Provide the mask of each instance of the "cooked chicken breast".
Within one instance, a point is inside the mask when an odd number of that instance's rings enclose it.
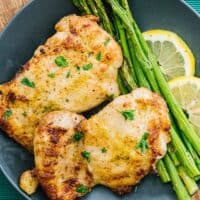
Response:
[[[56,33],[43,45],[36,50],[33,57],[27,62],[13,80],[0,86],[0,128],[6,132],[11,137],[31,151],[33,147],[32,142],[35,128],[43,115],[50,111],[67,109],[67,110],[79,113],[90,109],[100,104],[104,101],[111,95],[115,97],[119,95],[119,91],[117,83],[117,69],[121,66],[123,58],[121,50],[119,46],[110,35],[103,30],[97,23],[98,19],[93,16],[81,16],[71,15],[62,19],[56,26]]]
[[[54,200],[72,200],[87,193],[95,185],[100,184],[108,187],[119,194],[123,194],[130,191],[142,178],[153,170],[158,159],[162,158],[165,154],[167,149],[167,144],[170,139],[169,135],[170,123],[166,104],[162,98],[158,95],[149,91],[148,89],[140,88],[127,95],[118,97],[101,111],[89,119],[81,119],[72,124],[74,114],[69,115],[69,112],[55,112],[48,115],[36,133],[34,142],[35,162],[39,180],[49,197]],[[69,124],[77,128],[73,129],[69,128]],[[78,138],[77,133],[80,134]]]

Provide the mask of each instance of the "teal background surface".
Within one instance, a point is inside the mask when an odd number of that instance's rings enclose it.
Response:
[[[0,200],[24,200],[24,198],[16,191],[15,190],[4,176],[0,171]],[[192,6],[196,11],[200,13],[200,0],[185,0],[188,4]]]

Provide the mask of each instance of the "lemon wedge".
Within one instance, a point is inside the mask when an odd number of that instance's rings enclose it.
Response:
[[[143,33],[143,35],[145,39],[156,56],[157,59],[162,71],[165,76],[167,80],[170,80],[180,76],[193,76],[195,72],[195,59],[191,51],[184,41],[174,33],[169,31],[163,30],[150,30],[148,31]]]
[[[200,78],[193,77],[187,76],[183,76],[185,77],[179,77],[175,79],[170,81],[169,84],[170,87],[172,92],[176,99],[180,104],[188,117],[189,120],[198,134],[200,135]]]

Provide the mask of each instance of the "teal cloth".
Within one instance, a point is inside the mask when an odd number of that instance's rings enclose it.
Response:
[[[0,200],[24,200],[24,199],[11,185],[1,172],[0,173]],[[196,11],[200,13],[200,0],[186,0],[186,2],[192,6]]]
[[[196,11],[200,13],[200,0],[185,0],[188,4],[192,6]]]

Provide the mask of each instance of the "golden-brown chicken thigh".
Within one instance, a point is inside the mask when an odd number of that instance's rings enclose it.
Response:
[[[58,200],[71,200],[83,195],[89,191],[95,185],[100,184],[108,187],[119,194],[129,192],[133,186],[139,182],[142,178],[153,170],[158,159],[162,158],[166,152],[167,148],[167,144],[170,140],[169,135],[170,123],[166,104],[160,96],[144,88],[140,88],[127,95],[119,96],[97,114],[88,119],[79,120],[74,127],[72,122],[71,124],[74,128],[70,130],[66,121],[70,120],[69,112],[62,112],[50,113],[38,130],[35,137],[34,144],[36,169],[38,172],[38,177],[41,184],[51,199]],[[63,132],[55,131],[63,128]],[[49,125],[57,128],[52,130]],[[62,187],[67,188],[65,191]]]
[[[38,48],[35,52],[33,57],[24,65],[22,71],[18,73],[16,77],[11,81],[0,86],[0,128],[2,129],[18,142],[31,151],[33,147],[32,142],[35,128],[43,115],[51,111],[67,109],[67,110],[79,113],[90,109],[100,104],[107,99],[108,96],[112,95],[115,97],[119,95],[119,91],[117,83],[117,72],[122,63],[123,59],[121,49],[111,36],[107,33],[97,24],[98,20],[95,16],[81,16],[72,15],[62,19],[56,26],[56,33],[48,39],[46,43]]]
[[[90,162],[88,162],[89,171],[93,174],[95,183],[104,185],[109,187],[120,194],[126,192],[135,185],[147,174],[154,168],[156,161],[164,155],[167,149],[167,144],[169,141],[169,132],[170,124],[168,116],[168,109],[163,99],[158,95],[149,91],[148,89],[140,88],[127,95],[121,96],[117,98],[97,114],[88,120],[83,121],[80,125],[80,129],[85,133],[84,142],[84,150],[90,154]]]

